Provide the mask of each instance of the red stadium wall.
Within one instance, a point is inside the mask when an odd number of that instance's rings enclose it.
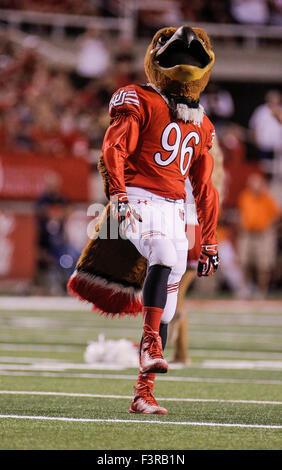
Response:
[[[52,171],[56,173],[61,177],[62,185],[61,189],[64,196],[71,202],[87,202],[89,197],[88,190],[88,185],[90,173],[90,164],[84,160],[71,157],[61,156],[43,156],[20,152],[4,152],[0,151],[0,199],[25,200],[35,200],[44,188],[45,177],[48,172]]]
[[[11,210],[0,210],[0,280],[11,279],[21,279],[26,280],[31,279],[34,274],[35,262],[35,239],[36,235],[35,230],[34,219],[32,214],[15,212]]]
[[[43,193],[48,173],[55,173],[61,178],[60,193],[71,203],[87,203],[89,199],[89,184],[91,172],[91,167],[85,160],[73,157],[40,155],[12,150],[12,151],[0,151],[0,282],[18,280],[31,281],[35,274],[37,254],[36,233],[36,228],[33,202]]]

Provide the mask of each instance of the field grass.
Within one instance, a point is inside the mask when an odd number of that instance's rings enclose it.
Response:
[[[189,311],[189,351],[192,362],[189,367],[170,370],[168,374],[158,376],[155,393],[159,403],[168,409],[168,415],[130,415],[128,410],[137,373],[135,368],[118,368],[85,364],[84,353],[88,342],[96,340],[102,332],[107,339],[129,338],[136,342],[140,339],[142,319],[106,319],[95,315],[86,307],[71,299],[52,299],[36,298],[8,299],[0,296],[0,449],[4,450],[80,450],[254,450],[282,450],[282,301],[251,302],[186,300]],[[170,344],[165,352],[168,359],[172,352]]]

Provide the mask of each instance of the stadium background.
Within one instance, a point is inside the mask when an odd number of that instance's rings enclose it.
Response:
[[[281,208],[282,153],[281,108],[282,70],[281,55],[282,33],[282,3],[278,0],[185,1],[153,0],[134,1],[114,0],[70,0],[37,2],[33,0],[0,0],[0,292],[24,295],[66,295],[65,286],[80,251],[87,239],[87,228],[92,219],[86,214],[93,202],[104,202],[102,182],[96,167],[105,130],[109,124],[108,105],[111,95],[117,88],[132,83],[146,83],[143,68],[143,56],[152,36],[161,26],[187,24],[205,28],[211,38],[217,57],[211,81],[201,100],[216,129],[224,155],[225,178],[219,237],[222,249],[222,269],[220,274],[209,280],[195,280],[190,295],[245,297],[280,297],[282,281],[282,231],[278,216],[273,225],[276,255],[266,293],[256,288],[256,277],[249,278],[250,290],[245,289],[246,281],[240,260],[239,241],[241,230],[239,199],[251,173],[265,174],[268,189]],[[252,115],[265,101],[266,93],[276,89],[273,113],[278,121],[275,131],[265,114],[255,120],[257,124],[269,130],[270,139],[277,143],[266,152],[255,139]]]

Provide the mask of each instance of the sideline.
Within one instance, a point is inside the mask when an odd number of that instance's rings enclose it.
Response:
[[[173,421],[146,420],[130,419],[102,419],[80,418],[58,417],[36,416],[14,415],[5,415],[1,414],[0,418],[7,419],[19,419],[36,420],[57,421],[89,423],[110,423],[115,424],[115,423],[138,424],[150,424],[173,425],[198,426],[223,427],[253,428],[262,429],[282,429],[282,425],[270,425],[252,424],[230,423],[197,422]]]

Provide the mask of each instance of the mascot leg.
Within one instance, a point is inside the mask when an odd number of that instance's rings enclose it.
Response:
[[[188,317],[185,308],[184,301],[186,293],[195,277],[195,270],[191,269],[188,269],[182,278],[180,284],[179,289],[177,306],[175,315],[173,319],[170,324],[169,335],[168,342],[173,345],[174,349],[173,357],[170,362],[175,363],[182,363],[186,364],[189,363],[188,350]]]
[[[175,266],[177,266],[177,253],[173,241],[164,236],[157,238],[150,237],[144,239],[141,234],[141,238],[137,241],[133,239],[133,243],[137,246],[142,254],[148,261],[148,269],[143,288],[143,314],[144,318],[143,333],[143,339],[140,360],[140,369],[142,373],[151,372],[165,373],[168,369],[167,363],[163,357],[162,352],[161,338],[159,334],[161,321],[166,324],[170,320],[163,319],[163,314],[166,313],[168,301],[169,301],[168,288],[170,284],[170,279],[174,278]]]
[[[156,373],[143,373],[139,370],[137,381],[134,386],[135,390],[134,396],[129,411],[131,413],[161,414],[167,414],[167,410],[163,407],[161,407],[153,396]],[[160,323],[159,334],[161,338],[162,344],[162,349],[164,350],[166,344],[167,336],[167,324]],[[141,356],[143,336],[140,343],[140,356]],[[141,407],[140,404],[140,397],[141,399]]]
[[[162,354],[166,345],[167,337],[168,324],[175,312],[177,301],[178,288],[182,276],[186,268],[187,250],[177,250],[174,243],[170,240],[164,239],[149,242],[150,249],[148,255],[149,267],[143,290],[144,312],[144,331],[140,347],[140,369],[135,389],[134,397],[129,412],[134,413],[161,414],[167,414],[167,410],[159,406],[154,397],[153,392],[156,372],[165,372],[162,361],[164,361]],[[158,343],[161,344],[161,351],[156,352],[156,346],[148,345],[148,338],[152,331],[158,332]],[[157,259],[159,262],[163,261],[170,262],[171,267],[160,264],[150,265],[152,261]],[[148,361],[150,354],[153,359]],[[146,307],[146,305],[155,305],[152,307]],[[170,260],[168,257],[169,252]]]
[[[188,318],[185,309],[184,301],[186,293],[195,278],[197,263],[200,255],[201,247],[201,235],[200,228],[198,224],[191,223],[191,221],[187,224],[186,231],[189,247],[187,263],[187,269],[181,280],[178,295],[178,299],[175,316],[170,324],[169,335],[169,343],[174,345],[174,354],[172,359],[170,362],[182,363],[186,364],[189,363],[187,352],[188,348]]]
[[[182,241],[172,240],[163,235],[159,238],[144,238],[141,231],[141,238],[131,237],[130,232],[127,237],[132,241],[142,254],[148,261],[149,266],[143,289],[143,304],[144,328],[143,341],[140,362],[141,372],[167,372],[168,366],[162,355],[161,347],[161,339],[159,333],[161,323],[168,324],[174,316],[176,310],[178,289],[181,278],[186,269],[188,242],[186,238]],[[177,248],[180,243],[181,249]]]

